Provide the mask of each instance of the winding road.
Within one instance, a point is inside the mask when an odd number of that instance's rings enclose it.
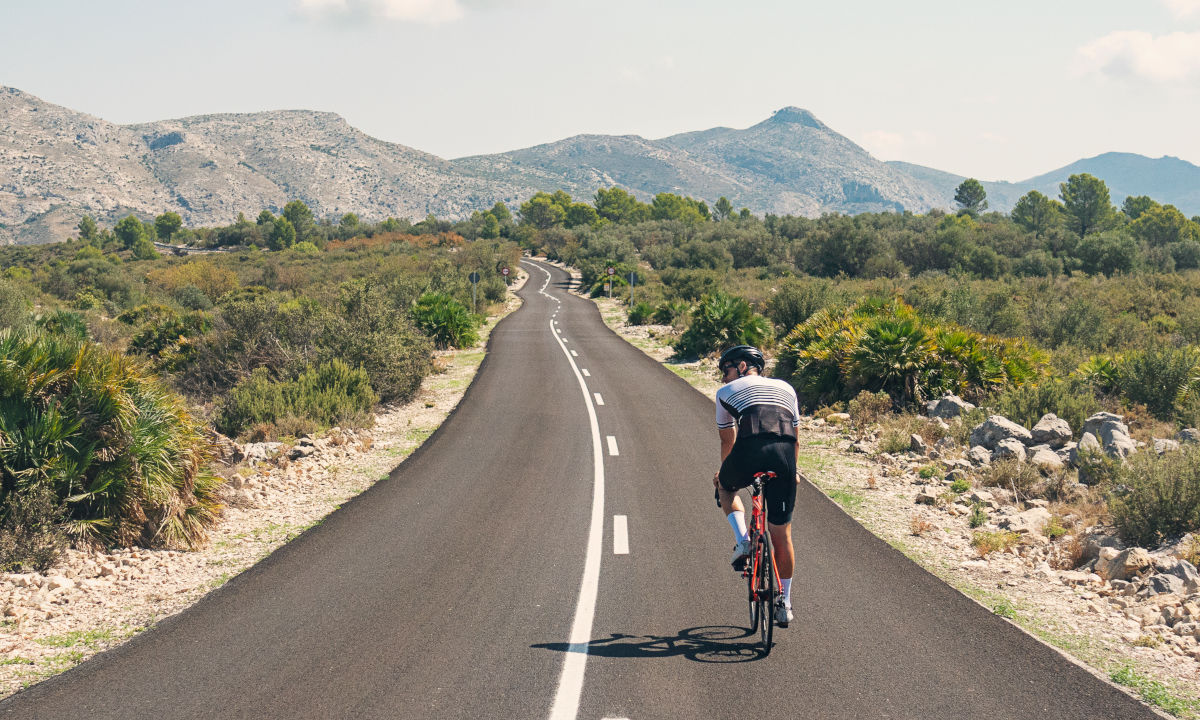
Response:
[[[278,551],[185,611],[120,646],[0,703],[0,716],[29,719],[307,718],[776,718],[1153,718],[1156,714],[952,589],[864,530],[812,486],[800,485],[794,528],[799,563],[793,597],[797,618],[765,659],[747,635],[744,584],[727,566],[732,534],[712,501],[711,477],[718,455],[712,402],[606,328],[593,303],[568,293],[569,275],[552,266],[525,260],[531,278],[520,292],[525,305],[493,329],[487,358],[459,407],[427,442],[387,478]]]

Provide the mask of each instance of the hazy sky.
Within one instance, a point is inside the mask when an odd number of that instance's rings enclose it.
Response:
[[[749,127],[784,105],[802,106],[883,160],[904,160],[987,180],[1020,180],[1108,150],[1200,160],[1200,0],[1014,0],[989,4],[944,0],[808,2],[804,0],[665,0],[588,2],[574,0],[0,0],[0,83],[120,124],[207,113],[299,108],[335,111],[369,134],[449,158],[519,148],[582,133],[636,134],[651,138],[716,126]]]

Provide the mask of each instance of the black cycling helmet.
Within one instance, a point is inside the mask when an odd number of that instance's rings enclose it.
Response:
[[[753,366],[761,373],[765,367],[765,358],[762,352],[753,346],[747,345],[739,345],[725,351],[721,356],[717,366],[723,369],[727,364],[731,364],[735,365],[744,360],[748,365]]]

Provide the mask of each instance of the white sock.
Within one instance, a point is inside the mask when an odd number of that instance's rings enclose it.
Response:
[[[785,605],[789,608],[791,607],[790,593],[792,578],[780,579],[780,588],[782,597]]]
[[[728,514],[727,519],[734,531],[738,543],[748,540],[748,532],[743,512],[736,510]]]

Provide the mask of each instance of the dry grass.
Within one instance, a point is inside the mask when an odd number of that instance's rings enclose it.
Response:
[[[973,535],[971,543],[980,557],[986,557],[993,552],[1002,552],[1020,543],[1020,534],[1011,531],[1001,530],[999,531],[978,531]]]
[[[995,461],[983,472],[979,482],[984,486],[1006,488],[1014,493],[1014,499],[1029,498],[1033,496],[1035,490],[1041,483],[1042,477],[1040,471],[1034,466],[1020,461],[1014,458],[1008,458]]]
[[[910,524],[910,530],[912,535],[919,537],[935,529],[935,525],[927,520],[918,515],[913,515]]]

